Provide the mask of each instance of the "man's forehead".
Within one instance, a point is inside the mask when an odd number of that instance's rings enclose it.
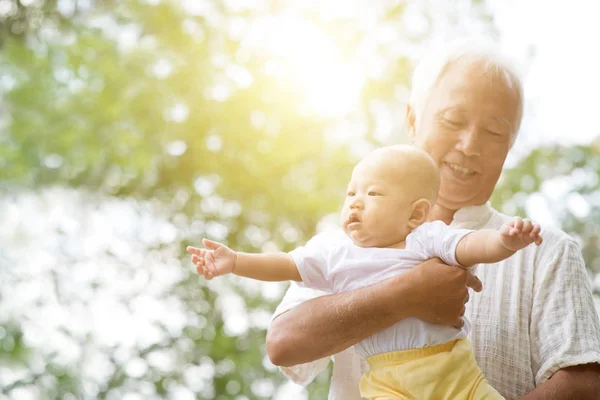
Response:
[[[489,119],[513,127],[517,125],[519,102],[519,93],[515,86],[511,84],[511,79],[502,71],[496,68],[486,67],[476,62],[457,62],[449,66],[432,89],[426,103],[436,114],[448,109],[461,110],[467,114],[479,109],[487,114]]]

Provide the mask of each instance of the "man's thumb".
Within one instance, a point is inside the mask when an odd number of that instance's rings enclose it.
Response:
[[[218,249],[218,248],[222,245],[218,243],[207,239],[202,239],[202,242],[205,247],[209,249],[214,250]]]

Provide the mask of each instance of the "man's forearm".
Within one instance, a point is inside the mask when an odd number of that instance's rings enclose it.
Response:
[[[278,316],[273,322],[267,335],[267,350],[272,363],[281,366],[291,366],[316,360],[339,352],[357,343],[361,340],[383,329],[408,316],[407,312],[412,309],[410,290],[410,284],[400,276],[355,291],[325,296],[310,300]],[[398,295],[405,292],[406,296]]]
[[[548,380],[531,392],[525,395],[521,400],[600,400],[600,365],[596,364],[585,364],[559,370]]]
[[[407,317],[415,317],[431,323],[442,324],[459,328],[464,324],[462,317],[465,311],[465,303],[469,297],[467,286],[481,292],[482,287],[481,282],[469,270],[445,265],[438,259],[431,259],[403,274],[355,291],[320,297],[301,304],[275,318],[267,334],[267,351],[273,363],[282,366],[290,366],[313,361],[339,352]]]

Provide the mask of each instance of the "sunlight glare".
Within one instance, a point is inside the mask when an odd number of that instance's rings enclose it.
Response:
[[[269,33],[269,39],[263,44],[270,56],[282,64],[278,70],[293,88],[299,92],[303,99],[302,111],[309,114],[313,113],[324,116],[333,117],[339,117],[348,113],[357,105],[362,87],[365,80],[365,73],[354,60],[342,60],[340,44],[333,41],[327,33],[312,23],[292,15],[281,15],[264,21],[264,33]]]

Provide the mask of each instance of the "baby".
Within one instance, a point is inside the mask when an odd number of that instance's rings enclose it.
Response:
[[[482,230],[476,231],[452,229],[440,221],[427,222],[429,212],[437,197],[440,181],[438,168],[427,153],[413,146],[398,145],[378,149],[369,154],[357,164],[353,171],[341,215],[343,231],[318,234],[305,245],[287,253],[249,254],[235,251],[218,243],[203,238],[205,249],[187,247],[198,272],[208,279],[229,273],[265,281],[298,281],[311,288],[337,293],[352,290],[372,284],[402,273],[432,257],[438,257],[448,264],[469,267],[479,263],[494,263],[505,259],[532,243],[541,244],[540,226],[517,217],[497,230]],[[436,325],[414,318],[406,318],[356,344],[356,349],[367,361],[370,370],[361,377],[360,388],[362,398],[382,399],[502,399],[501,395],[487,383],[475,361],[470,344],[466,338],[470,326],[466,320],[463,328]]]

